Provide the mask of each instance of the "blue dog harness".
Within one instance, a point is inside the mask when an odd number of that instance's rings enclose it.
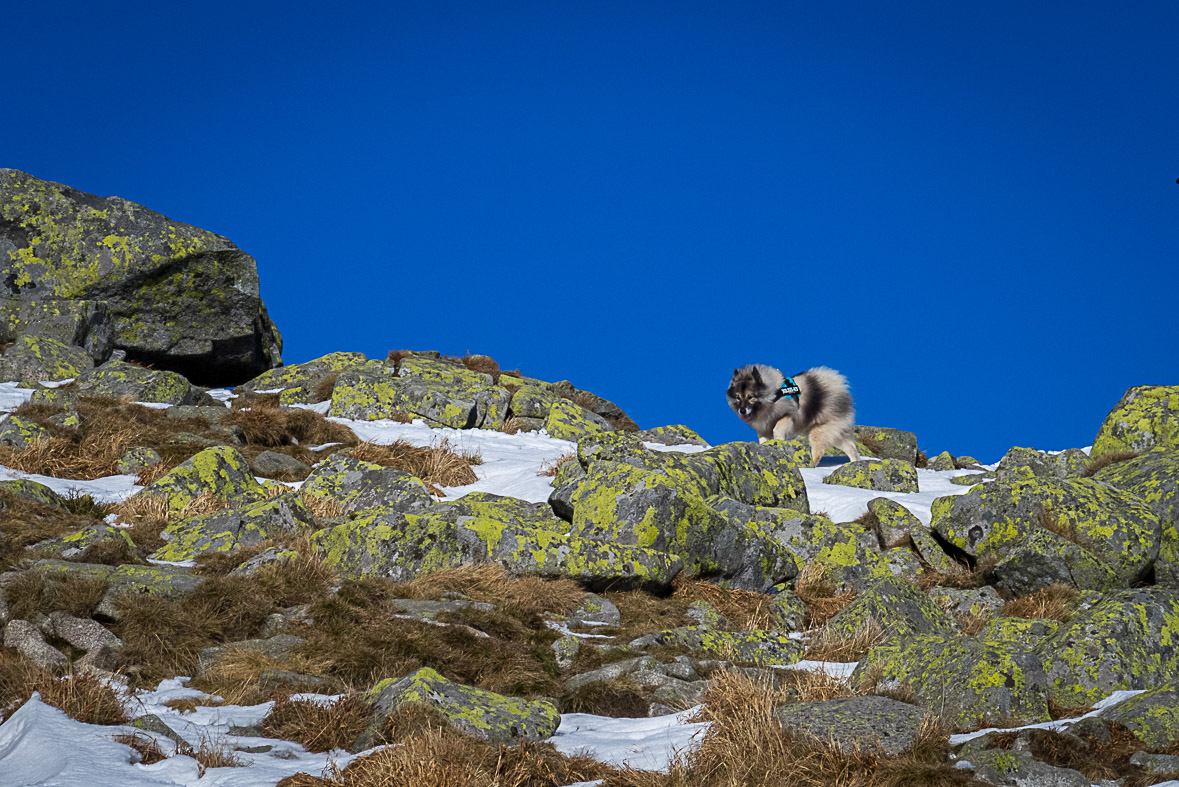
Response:
[[[775,400],[783,398],[792,397],[798,404],[800,395],[800,389],[792,377],[786,377],[777,394]]]

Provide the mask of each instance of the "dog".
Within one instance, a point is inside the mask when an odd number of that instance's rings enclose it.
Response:
[[[751,364],[734,370],[727,394],[728,403],[743,421],[755,430],[760,442],[772,439],[786,439],[804,433],[808,435],[812,451],[812,465],[817,466],[828,446],[843,450],[853,462],[861,459],[854,440],[854,403],[845,377],[835,370],[825,367],[816,367],[787,378],[777,369],[763,364]]]

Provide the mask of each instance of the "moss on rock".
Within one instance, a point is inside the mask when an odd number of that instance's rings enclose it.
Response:
[[[915,493],[919,491],[916,469],[913,465],[902,460],[890,459],[867,459],[842,464],[822,480],[827,484],[835,484],[879,491]]]
[[[905,636],[916,633],[949,636],[956,632],[955,622],[947,613],[911,583],[898,577],[887,577],[873,583],[857,595],[854,601],[834,616],[827,624],[829,632],[850,637],[871,624],[879,626],[887,637]]]
[[[195,500],[203,495],[211,495],[233,505],[241,505],[265,498],[265,491],[252,474],[244,457],[231,447],[217,447],[203,450],[178,466],[138,493],[138,495],[166,497],[170,511],[181,512]]]
[[[426,706],[440,713],[451,726],[468,735],[493,744],[513,744],[522,741],[537,741],[553,736],[560,722],[559,710],[550,701],[535,701],[506,696],[450,681],[431,668],[422,668],[400,679],[386,679],[375,684],[366,695],[374,710],[368,727],[349,749],[355,753],[375,744],[386,719],[403,706],[416,704]]]
[[[1179,386],[1137,386],[1129,388],[1107,416],[1096,435],[1090,455],[1095,459],[1107,454],[1148,451],[1159,446],[1179,451]]]

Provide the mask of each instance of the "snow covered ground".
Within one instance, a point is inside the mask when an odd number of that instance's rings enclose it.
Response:
[[[162,682],[155,690],[137,692],[126,700],[130,717],[155,713],[194,746],[205,740],[246,747],[271,746],[270,752],[241,755],[248,767],[208,769],[201,778],[196,760],[180,755],[152,765],[137,764],[134,750],[112,738],[138,729],[80,724],[35,697],[0,725],[0,783],[3,787],[119,785],[123,787],[198,786],[270,787],[296,771],[318,775],[345,766],[353,757],[342,751],[312,755],[295,743],[230,735],[229,727],[254,725],[269,713],[270,703],[254,706],[203,706],[182,715],[163,704],[169,699],[208,696],[184,686],[185,677]],[[576,450],[576,444],[533,433],[510,435],[484,430],[433,429],[422,423],[333,419],[350,427],[361,439],[384,445],[400,439],[419,446],[437,445],[445,439],[455,450],[480,453],[484,462],[474,469],[479,480],[470,485],[444,489],[448,500],[479,490],[539,502],[548,499],[550,478],[537,473],[548,464]],[[585,753],[607,763],[645,769],[665,769],[676,754],[688,751],[701,740],[708,724],[688,722],[692,711],[657,718],[617,719],[581,714],[565,714],[553,742],[564,754]],[[822,479],[835,469],[835,465],[802,469],[812,511],[824,511],[835,521],[851,521],[865,512],[870,498],[891,497],[928,524],[932,501],[939,496],[964,493],[969,490],[948,480],[967,471],[918,471],[920,493],[884,493],[826,484]],[[138,490],[134,476],[113,476],[92,481],[53,479],[0,467],[0,480],[29,477],[63,494],[89,494],[101,502],[118,502]],[[27,400],[32,391],[0,382],[0,415]],[[855,665],[808,662],[793,666],[846,678]],[[1105,703],[1118,703],[1136,692],[1116,692]],[[697,451],[701,448],[650,446],[662,450]],[[173,744],[165,738],[158,740],[163,751],[172,751]],[[232,395],[219,390],[216,398],[228,402]]]

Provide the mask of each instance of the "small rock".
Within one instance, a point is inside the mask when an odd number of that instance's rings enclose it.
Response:
[[[18,619],[9,622],[5,627],[3,643],[5,647],[13,648],[40,667],[52,670],[63,669],[68,666],[69,660],[65,655],[47,643],[41,631],[29,621]]]

